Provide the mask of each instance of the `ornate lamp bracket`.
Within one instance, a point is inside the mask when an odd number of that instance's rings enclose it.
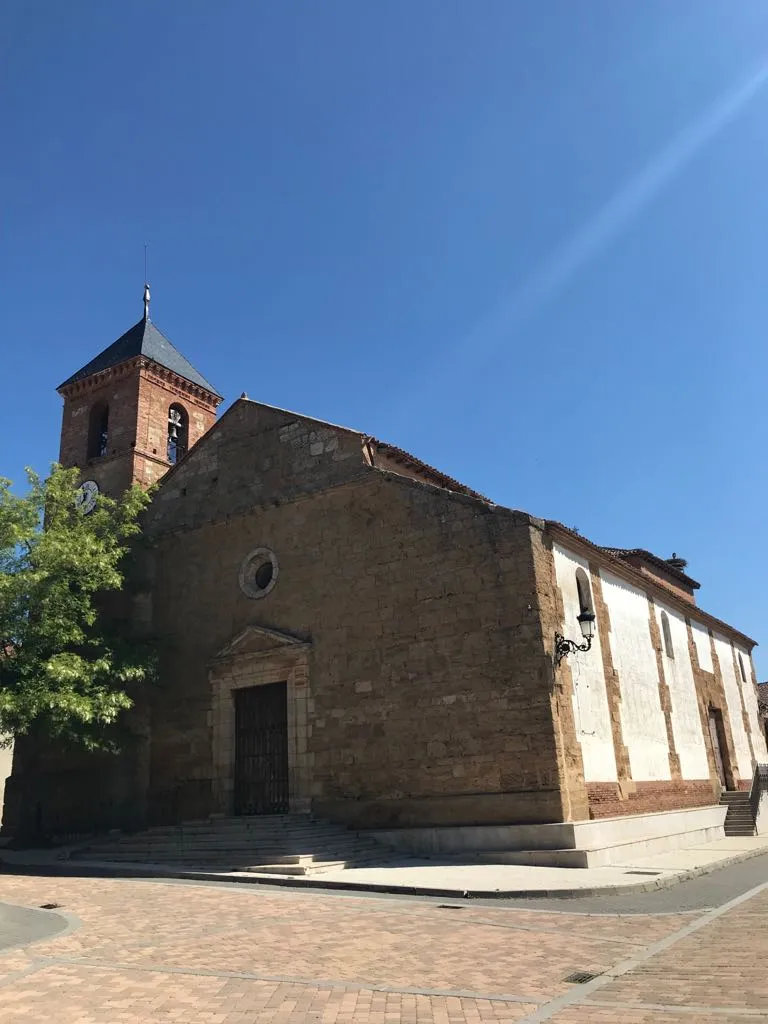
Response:
[[[576,652],[585,652],[591,650],[592,637],[588,637],[584,644],[578,644],[574,641],[567,639],[559,633],[555,633],[555,664],[559,665],[563,659],[571,653]]]
[[[559,666],[563,659],[570,654],[576,652],[585,652],[590,650],[594,631],[595,616],[593,612],[584,609],[577,618],[585,643],[579,644],[572,640],[567,639],[559,633],[555,633],[555,665]]]

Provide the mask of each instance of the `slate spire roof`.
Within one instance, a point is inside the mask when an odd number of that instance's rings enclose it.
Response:
[[[146,315],[113,343],[61,384],[59,389],[97,373],[139,356],[144,356],[213,394],[217,397],[222,398],[213,387],[154,325]]]

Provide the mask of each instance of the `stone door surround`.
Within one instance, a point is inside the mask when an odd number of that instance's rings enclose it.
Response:
[[[308,661],[312,643],[286,633],[260,626],[250,625],[240,632],[217,653],[210,665],[209,674],[212,696],[212,741],[214,798],[217,812],[229,816],[234,814],[235,742],[235,706],[234,693],[237,689],[279,682],[287,683],[288,770],[289,774],[289,812],[294,813],[308,813],[310,809],[310,791],[311,785],[307,747],[309,683]]]

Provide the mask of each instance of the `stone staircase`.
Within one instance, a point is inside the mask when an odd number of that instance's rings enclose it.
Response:
[[[756,825],[750,801],[750,793],[743,791],[730,791],[722,793],[720,803],[728,808],[724,824],[724,831],[726,836],[754,836],[756,832]]]
[[[375,840],[337,825],[305,815],[270,815],[211,819],[172,826],[157,827],[135,834],[116,834],[81,847],[69,854],[72,860],[185,866],[222,871],[240,871],[295,875],[307,875],[332,869],[385,863],[396,854]]]

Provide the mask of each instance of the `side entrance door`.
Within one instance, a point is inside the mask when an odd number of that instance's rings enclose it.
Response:
[[[722,720],[722,713],[719,709],[709,708],[709,729],[715,758],[716,766],[723,791],[727,789],[727,782],[725,773],[722,746],[723,725]]]
[[[289,808],[288,771],[287,683],[280,682],[235,690],[235,815],[246,815],[286,813]]]

